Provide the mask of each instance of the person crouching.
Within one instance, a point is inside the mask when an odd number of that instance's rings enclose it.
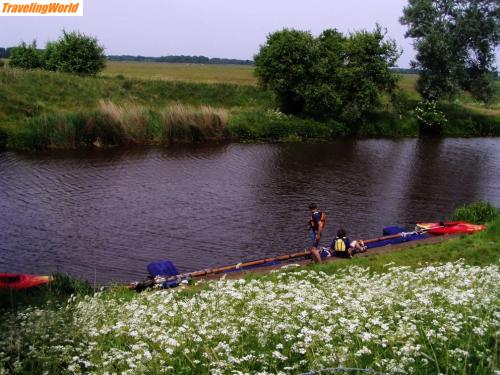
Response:
[[[356,240],[351,242],[347,237],[345,229],[339,229],[337,232],[337,236],[333,239],[330,245],[330,251],[332,255],[337,257],[352,258],[353,255],[357,253],[365,252],[367,249],[362,240]]]

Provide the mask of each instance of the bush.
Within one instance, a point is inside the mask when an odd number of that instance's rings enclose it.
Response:
[[[266,42],[255,57],[255,72],[262,86],[271,90],[275,95],[281,110],[286,113],[307,115],[318,119],[335,118],[351,125],[366,118],[366,115],[380,105],[382,92],[391,92],[395,89],[396,77],[389,69],[395,62],[399,54],[395,42],[387,39],[379,26],[373,32],[357,32],[346,36],[334,29],[325,30],[317,39],[308,32],[285,29],[269,35]]]
[[[479,201],[468,205],[464,205],[456,209],[453,214],[453,220],[460,221],[465,221],[476,224],[482,224],[493,221],[500,216],[500,209],[492,205],[489,202]]]
[[[44,58],[45,68],[48,70],[79,74],[84,75],[95,75],[103,69],[104,69],[106,60],[103,47],[99,45],[97,39],[85,35],[78,32],[69,32],[63,31],[63,35],[57,42],[49,42],[46,47],[44,54]]]
[[[93,289],[91,285],[87,280],[75,278],[65,274],[57,273],[53,275],[53,281],[49,285],[51,292],[54,296],[65,298],[69,297],[71,295],[88,295],[93,293]]]
[[[493,116],[475,112],[454,104],[440,103],[440,107],[446,115],[448,120],[444,129],[444,135],[449,136],[500,136],[500,116]]]
[[[0,68],[2,68],[6,65],[5,64],[3,60],[0,60]]]
[[[326,139],[338,136],[346,136],[351,134],[349,128],[343,124],[332,120],[325,122],[320,122],[308,119],[303,119],[298,117],[287,115],[277,111],[244,112],[234,115],[231,118],[229,129],[233,136],[241,140],[248,140],[263,139],[275,141],[295,141],[307,139]]]
[[[13,48],[12,52],[11,52],[9,64],[10,66],[25,69],[31,69],[40,68],[42,65],[42,55],[40,51],[36,47],[36,42],[34,41],[28,45],[23,42],[17,47]]]
[[[443,132],[443,128],[447,121],[446,117],[443,112],[437,109],[437,105],[436,101],[424,101],[419,104],[415,110],[416,115],[419,125],[419,129],[421,134],[426,135],[441,135]]]

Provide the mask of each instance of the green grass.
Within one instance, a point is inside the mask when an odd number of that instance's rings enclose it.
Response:
[[[47,148],[71,148],[95,144],[96,139],[81,141],[74,137],[80,127],[103,118],[99,115],[101,102],[106,101],[116,106],[139,108],[145,113],[149,135],[130,141],[130,137],[103,137],[112,142],[103,145],[151,144],[166,143],[157,133],[159,126],[161,114],[175,103],[201,108],[209,105],[215,111],[226,110],[228,115],[225,138],[247,140],[298,141],[308,139],[329,139],[342,136],[373,137],[418,137],[418,127],[413,110],[418,102],[418,95],[414,88],[416,76],[401,75],[400,85],[403,90],[395,106],[385,100],[383,106],[369,117],[367,121],[348,127],[335,121],[323,122],[286,115],[276,112],[272,95],[253,84],[237,84],[225,82],[245,81],[251,75],[252,67],[201,65],[146,63],[118,63],[122,73],[112,74],[105,73],[99,77],[85,77],[42,71],[24,71],[7,68],[0,69],[0,148],[33,150]],[[449,119],[443,133],[447,136],[500,136],[500,119],[498,103],[488,107],[481,106],[464,96],[462,102],[446,103],[441,108]],[[184,124],[194,136],[181,137],[179,141],[221,139],[204,133],[206,129],[196,129],[197,124]],[[112,134],[116,129],[112,122],[108,124],[110,129],[105,130],[106,123],[102,122],[101,130]],[[143,72],[150,79],[142,79],[139,72]]]
[[[31,307],[52,305],[57,306],[66,302],[71,295],[76,295],[83,296],[92,294],[94,291],[88,281],[71,277],[65,274],[54,274],[52,282],[44,286],[25,290],[10,290],[0,289],[0,314],[7,313],[14,313],[29,306]]]
[[[452,219],[456,221],[465,221],[476,224],[481,224],[487,222],[493,221],[500,216],[500,208],[495,207],[488,202],[483,201],[479,201],[468,205],[464,205],[457,208],[454,212]]]
[[[257,80],[254,74],[254,66],[222,65],[182,64],[143,62],[109,62],[102,75],[115,77],[118,76],[135,79],[166,80],[177,80],[193,82],[212,83],[229,83],[249,85],[257,85]],[[480,114],[495,116],[500,116],[500,101],[487,105],[476,101],[466,93],[462,93],[455,101],[454,103],[464,108]],[[407,94],[409,99],[418,102],[421,98],[416,89],[416,83],[418,79],[418,75],[414,74],[398,74],[398,87]],[[500,91],[500,80],[496,84]]]
[[[481,103],[474,99],[467,92],[462,92],[452,103],[448,103],[448,105],[454,104],[456,106],[461,107],[463,111],[470,110],[476,114],[480,114],[490,116],[500,116],[500,100],[496,100],[495,102],[488,104]],[[419,76],[415,74],[398,74],[398,87],[407,95],[409,100],[416,102],[420,101],[421,97],[416,88],[416,84]],[[500,93],[500,81],[496,81],[495,84]]]

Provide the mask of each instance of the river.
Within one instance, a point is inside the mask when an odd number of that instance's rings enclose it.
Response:
[[[19,272],[40,274],[63,272],[104,283],[142,279],[148,262],[169,259],[182,271],[191,270],[302,250],[309,244],[307,204],[314,201],[329,212],[322,244],[326,246],[339,227],[345,228],[351,238],[380,236],[383,226],[398,224],[410,228],[418,221],[439,221],[449,216],[457,205],[483,199],[500,206],[500,138],[449,139],[341,140],[327,143],[273,144],[237,144],[171,147],[167,148],[114,149],[26,154],[7,152],[0,153],[0,272]]]

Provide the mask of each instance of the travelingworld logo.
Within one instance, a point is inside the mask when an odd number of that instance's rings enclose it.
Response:
[[[50,0],[39,0],[30,2],[25,0],[0,0],[0,16],[83,16],[83,0],[64,0],[57,2]]]

